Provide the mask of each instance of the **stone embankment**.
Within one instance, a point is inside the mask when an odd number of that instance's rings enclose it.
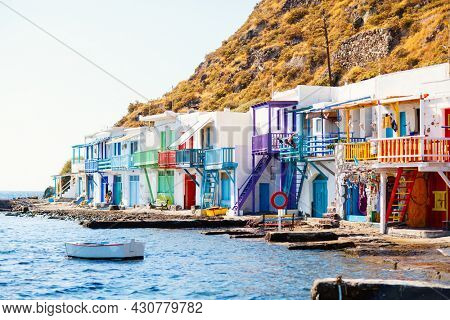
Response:
[[[446,300],[450,299],[450,286],[448,285],[417,281],[384,280],[372,279],[348,279],[344,280],[338,277],[337,279],[320,279],[315,281],[311,290],[311,296],[313,300]]]

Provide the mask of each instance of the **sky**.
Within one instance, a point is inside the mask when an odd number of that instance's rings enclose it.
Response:
[[[71,156],[71,146],[84,142],[84,136],[111,126],[127,113],[128,103],[139,100],[158,98],[179,82],[189,77],[207,54],[217,48],[243,24],[259,0],[132,0],[83,0],[71,1],[49,0],[32,1],[26,0],[0,0],[0,142],[0,191],[40,191],[52,184],[51,175],[59,173],[62,166]],[[137,93],[112,79],[25,19],[30,20],[134,89]],[[20,13],[24,18],[7,8],[5,4]]]

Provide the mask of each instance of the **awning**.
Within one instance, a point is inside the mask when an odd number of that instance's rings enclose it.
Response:
[[[386,99],[381,100],[380,103],[383,104],[390,104],[399,102],[400,103],[404,103],[409,102],[418,101],[422,98],[421,97],[420,95],[414,95],[410,96],[394,97],[390,97]]]
[[[213,119],[211,115],[210,114],[207,114],[199,116],[198,121],[184,133],[181,136],[181,137],[174,142],[169,146],[169,149],[173,149],[186,142],[198,131],[205,127],[205,126],[213,121]]]
[[[106,143],[109,144],[120,143],[122,142],[131,140],[139,136],[140,134],[140,132],[136,133],[130,134],[115,138],[108,142]]]
[[[71,147],[73,148],[82,148],[98,144],[99,143],[101,143],[110,139],[110,137],[104,137],[106,138],[96,139],[90,142],[83,144],[75,145]]]

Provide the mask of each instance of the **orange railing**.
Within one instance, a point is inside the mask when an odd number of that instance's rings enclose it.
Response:
[[[382,139],[378,139],[378,161],[385,163],[398,163],[421,162],[450,162],[450,138],[434,138],[418,136],[413,136],[409,137],[392,138]]]

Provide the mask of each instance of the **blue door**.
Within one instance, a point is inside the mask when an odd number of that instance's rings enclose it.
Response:
[[[139,201],[138,202],[139,194],[139,176],[130,176],[129,189],[130,187],[130,206],[132,207],[136,205],[138,205]]]
[[[220,203],[221,207],[230,207],[231,203],[231,191],[230,180],[227,174],[222,172],[221,177],[221,201]]]
[[[259,186],[259,208],[261,213],[266,213],[270,212],[270,204],[269,206],[270,199],[270,187],[269,183],[260,183]]]
[[[105,202],[105,197],[109,190],[108,189],[108,177],[102,177],[101,182],[101,202]]]
[[[406,118],[406,112],[400,112],[400,124],[399,128],[400,132],[400,136],[402,137],[406,136],[407,129]]]
[[[113,204],[115,205],[119,205],[122,201],[122,180],[121,176],[114,176],[113,185]]]
[[[345,203],[346,212],[346,216],[347,218],[350,216],[361,215],[358,204],[359,202],[359,190],[358,185],[348,183],[347,188],[347,193]]]
[[[328,201],[327,184],[327,179],[324,175],[320,175],[313,181],[313,197],[312,216],[315,217],[321,218],[327,210]]]

